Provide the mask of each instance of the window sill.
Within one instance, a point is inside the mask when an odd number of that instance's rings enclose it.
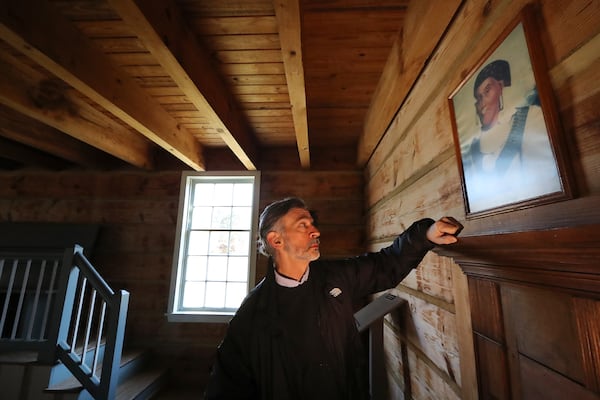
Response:
[[[191,313],[180,312],[176,313],[170,313],[166,314],[168,322],[185,323],[228,323],[232,318],[234,314],[232,313]]]

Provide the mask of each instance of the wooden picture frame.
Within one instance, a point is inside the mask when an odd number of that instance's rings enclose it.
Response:
[[[467,219],[481,217],[573,198],[571,171],[567,162],[567,145],[560,124],[541,44],[538,38],[533,7],[528,5],[490,48],[468,75],[452,93],[448,99]]]

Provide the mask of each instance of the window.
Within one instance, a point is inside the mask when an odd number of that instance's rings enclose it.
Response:
[[[198,321],[203,322],[227,322],[238,308],[254,282],[256,255],[256,234],[258,214],[259,172],[248,171],[232,173],[212,173],[184,172],[182,178],[175,250],[174,254],[168,317],[169,321],[186,322]]]

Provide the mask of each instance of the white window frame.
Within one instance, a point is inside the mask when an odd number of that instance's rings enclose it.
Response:
[[[246,295],[255,284],[257,249],[256,243],[258,220],[258,209],[260,186],[260,171],[211,172],[186,171],[182,173],[179,204],[172,273],[167,317],[169,322],[228,322],[232,317],[237,309],[226,309],[182,310],[183,286],[184,279],[183,275],[187,254],[187,240],[192,207],[191,200],[193,185],[197,182],[238,182],[243,180],[252,181],[254,186],[252,206],[252,213],[248,257],[249,262]]]

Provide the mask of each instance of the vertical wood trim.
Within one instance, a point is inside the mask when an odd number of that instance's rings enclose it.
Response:
[[[461,382],[461,392],[463,400],[474,400],[478,399],[478,391],[477,374],[472,327],[467,276],[463,272],[458,264],[452,263],[453,292],[455,305],[455,314],[457,330],[456,333],[460,358]]]
[[[573,310],[577,328],[582,357],[582,361],[585,377],[585,386],[589,389],[597,392],[600,391],[600,302],[591,299],[579,298],[573,297]]]
[[[513,300],[510,289],[505,286],[501,286],[500,289],[501,304],[503,310],[502,315],[504,323],[505,331],[506,354],[508,367],[508,371],[510,382],[510,390],[513,399],[517,400],[521,398],[521,379],[518,343],[516,333],[517,329],[515,328],[513,323],[515,319],[511,313],[511,312],[516,305],[512,304]]]

